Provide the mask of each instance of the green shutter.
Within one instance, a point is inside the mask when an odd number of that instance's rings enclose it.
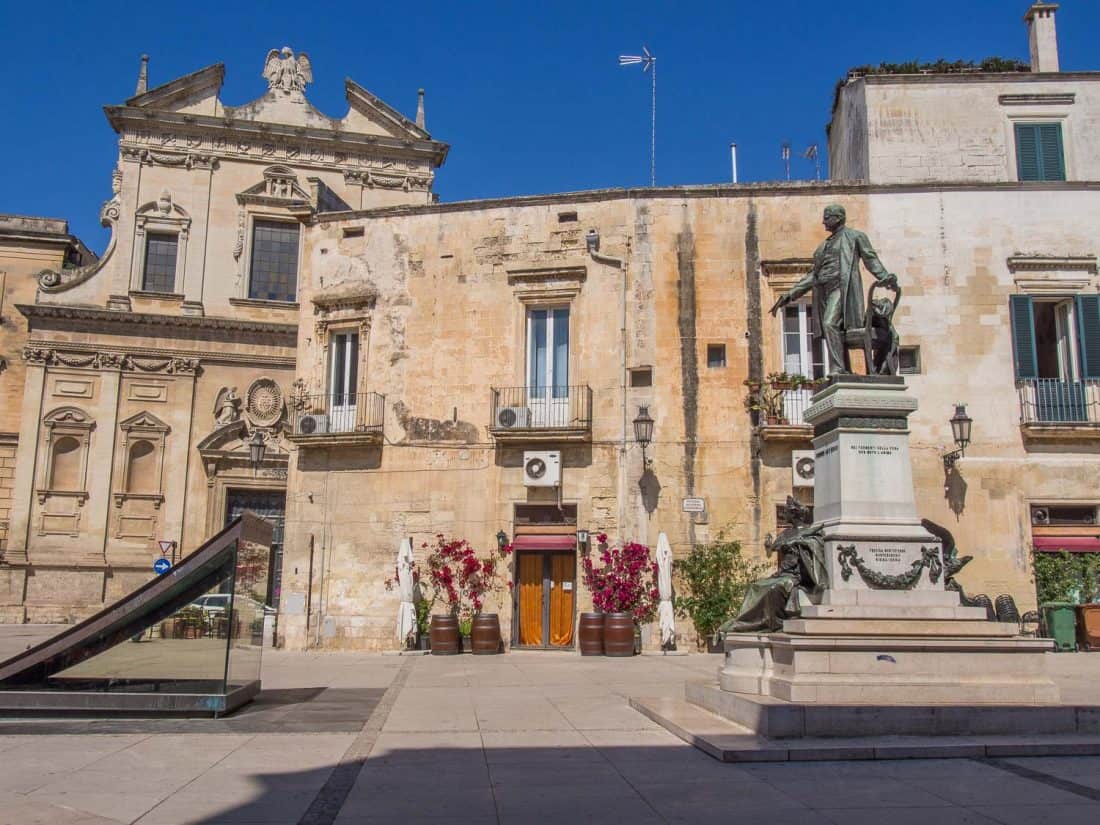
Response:
[[[1042,180],[1049,181],[1055,181],[1066,180],[1061,125],[1057,124],[1043,124],[1038,127],[1040,157],[1042,168]]]
[[[1076,308],[1078,339],[1081,367],[1081,377],[1085,379],[1100,379],[1100,294],[1076,295]]]
[[[1034,181],[1042,179],[1039,158],[1039,126],[1030,124],[1015,124],[1018,179],[1022,181]]]
[[[1033,312],[1033,303],[1030,296],[1013,294],[1010,298],[1010,312],[1013,340],[1013,352],[1017,379],[1032,379],[1038,377],[1037,357],[1035,343]]]

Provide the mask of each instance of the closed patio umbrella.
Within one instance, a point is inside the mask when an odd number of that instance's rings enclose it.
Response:
[[[665,532],[659,534],[656,556],[658,567],[658,583],[659,599],[658,616],[662,645],[667,647],[673,645],[675,638],[675,631],[674,612],[672,602],[672,551]]]
[[[401,543],[397,557],[397,571],[399,595],[401,600],[396,625],[396,634],[400,643],[404,644],[416,629],[416,618],[414,602],[414,588],[413,567],[414,561],[412,545],[410,538],[404,538]]]

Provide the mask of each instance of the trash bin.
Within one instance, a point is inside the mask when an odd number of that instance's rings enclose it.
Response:
[[[1100,650],[1100,604],[1087,604],[1078,606],[1077,642],[1080,647],[1086,650]]]
[[[1064,602],[1048,602],[1041,605],[1041,609],[1047,636],[1056,640],[1056,651],[1073,651],[1077,650],[1076,633],[1076,604]]]

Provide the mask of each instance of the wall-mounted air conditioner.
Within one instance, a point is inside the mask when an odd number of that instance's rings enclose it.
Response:
[[[815,472],[814,450],[797,450],[792,452],[792,474],[794,487],[813,487]]]
[[[530,428],[531,412],[529,408],[520,406],[498,408],[496,415],[496,426],[503,429],[524,428]]]
[[[523,470],[525,485],[531,487],[559,487],[561,475],[561,451],[528,451],[524,453]]]
[[[323,434],[329,432],[329,422],[327,414],[308,414],[300,417],[298,421],[298,430],[299,434],[306,435]]]

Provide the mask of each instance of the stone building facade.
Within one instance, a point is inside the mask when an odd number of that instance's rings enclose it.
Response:
[[[430,183],[448,148],[424,132],[422,111],[410,122],[349,80],[349,115],[339,124],[312,110],[302,93],[309,64],[285,51],[268,56],[269,93],[251,105],[227,108],[217,98],[221,66],[203,70],[107,109],[121,142],[114,197],[103,213],[115,232],[105,256],[87,268],[44,272],[35,298],[19,306],[29,325],[11,533],[3,564],[8,621],[80,616],[147,577],[160,539],[185,553],[245,505],[286,522],[276,591],[279,642],[289,647],[393,648],[398,596],[385,588],[402,537],[419,546],[443,532],[488,552],[501,531],[519,548],[509,571],[517,590],[497,603],[508,642],[537,648],[572,645],[572,617],[592,603],[577,574],[584,532],[652,544],[663,530],[678,554],[725,533],[759,555],[788,494],[810,502],[811,432],[801,421],[808,390],[775,388],[769,414],[746,410],[746,384],[780,372],[819,378],[823,358],[809,334],[808,302],[768,315],[774,300],[809,268],[825,204],[840,202],[901,282],[902,369],[921,407],[909,422],[921,514],[950,528],[973,561],[963,576],[969,592],[1013,593],[1022,609],[1033,605],[1032,549],[1070,539],[1097,542],[1100,325],[1095,227],[1100,210],[1099,152],[1088,126],[1100,116],[1099,73],[987,73],[853,78],[839,90],[830,139],[832,182],[614,190],[445,204],[432,202]],[[973,441],[952,465],[950,418],[957,402],[966,402],[974,419]],[[645,460],[630,423],[644,405],[656,422]],[[1054,39],[1043,36],[1032,64],[1050,69]],[[250,464],[249,445],[258,438],[266,446],[260,466]],[[1031,26],[1054,20],[1041,3],[1029,15]],[[533,458],[561,481],[554,485],[528,467]],[[170,289],[162,262],[175,253]]]

